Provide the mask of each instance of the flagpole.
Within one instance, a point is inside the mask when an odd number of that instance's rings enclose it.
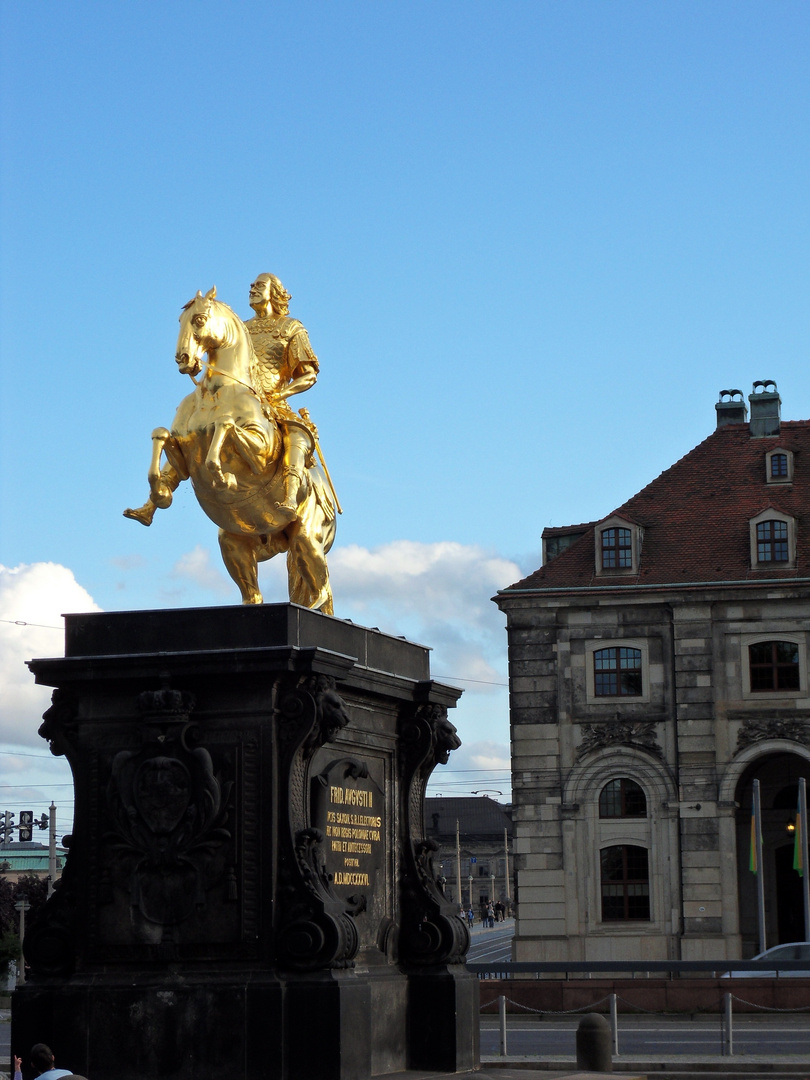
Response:
[[[753,782],[753,810],[755,834],[754,839],[756,857],[757,897],[758,918],[759,952],[764,952],[766,948],[765,910],[764,893],[764,872],[762,842],[762,829],[760,791],[760,781],[756,778]]]
[[[810,874],[806,865],[808,828],[806,779],[802,776],[799,780],[799,810],[797,824],[797,834],[796,841],[802,885],[804,916],[804,940],[810,940]]]

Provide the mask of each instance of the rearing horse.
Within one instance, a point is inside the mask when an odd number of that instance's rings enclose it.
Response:
[[[124,510],[124,515],[150,526],[156,509],[169,507],[177,484],[189,478],[202,510],[220,527],[219,542],[224,564],[241,591],[243,603],[262,603],[256,564],[286,550],[290,601],[330,614],[334,613],[326,558],[336,531],[335,508],[321,469],[313,462],[315,444],[308,426],[301,421],[312,443],[296,521],[277,509],[283,499],[282,438],[271,403],[261,398],[256,370],[257,361],[249,335],[240,318],[225,304],[217,299],[214,287],[204,297],[200,291],[182,310],[175,360],[181,373],[188,374],[197,385],[179,405],[171,430],[157,427],[152,434],[152,455],[148,473],[150,496],[142,508]],[[163,454],[168,462],[161,467]]]

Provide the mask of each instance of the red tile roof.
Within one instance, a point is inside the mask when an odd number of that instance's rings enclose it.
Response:
[[[725,424],[610,515],[623,517],[644,529],[638,576],[597,576],[595,572],[594,529],[600,523],[591,524],[583,536],[547,565],[505,590],[586,587],[642,587],[666,584],[733,581],[766,582],[770,580],[810,576],[810,421],[782,421],[780,436],[751,438],[748,424]],[[777,563],[771,571],[750,568],[749,520],[770,507],[797,519],[797,566],[791,570]],[[776,449],[791,450],[794,456],[793,484],[767,484],[765,454]]]

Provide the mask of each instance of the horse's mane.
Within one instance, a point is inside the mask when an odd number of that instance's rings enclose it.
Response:
[[[260,394],[262,386],[258,361],[250,334],[247,330],[242,319],[225,303],[215,298],[204,298],[210,307],[211,314],[221,317],[225,321],[227,329],[223,346],[228,347],[236,345],[240,336],[246,341],[249,352],[249,366],[251,385]],[[195,296],[181,309],[185,312],[200,298]]]

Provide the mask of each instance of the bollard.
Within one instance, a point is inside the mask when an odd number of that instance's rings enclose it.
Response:
[[[610,1025],[603,1016],[594,1013],[583,1016],[576,1033],[576,1047],[577,1067],[592,1072],[612,1072],[611,1039]]]

